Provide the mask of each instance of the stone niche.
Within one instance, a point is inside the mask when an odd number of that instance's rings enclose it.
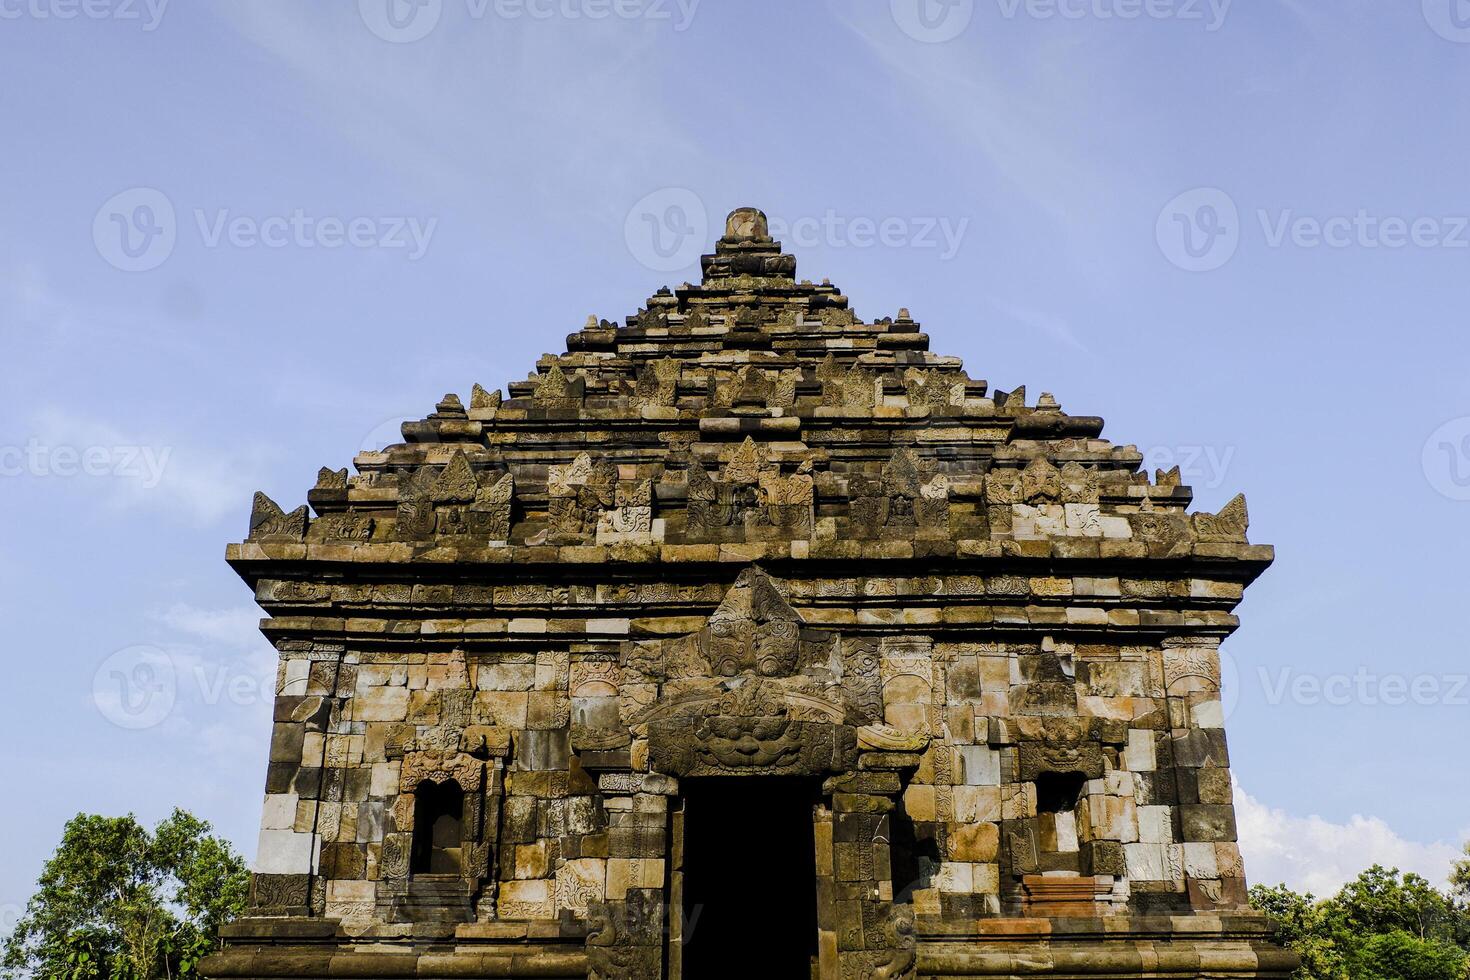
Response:
[[[227,554],[263,609],[280,664],[252,906],[201,968],[206,977],[791,977],[1288,977],[1296,963],[1246,904],[1221,703],[1219,655],[1245,587],[1271,564],[1271,548],[1250,543],[1243,497],[1216,514],[1195,513],[1177,472],[1144,474],[1138,450],[1103,439],[1100,418],[1065,413],[1052,395],[995,391],[940,354],[908,312],[865,321],[834,286],[801,281],[757,210],[740,209],[705,262],[702,283],[661,290],[622,324],[593,317],[525,380],[444,399],[395,444],[357,455],[354,470],[327,468],[293,511],[257,494],[245,539]]]

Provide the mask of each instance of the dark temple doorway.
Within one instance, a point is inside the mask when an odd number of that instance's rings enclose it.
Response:
[[[426,781],[420,784],[415,794],[414,832],[410,868],[412,874],[455,875],[460,874],[463,834],[464,794],[456,781],[451,780],[441,784]]]
[[[817,951],[817,929],[814,807],[819,801],[820,783],[807,779],[749,777],[684,779],[683,862],[683,979],[692,980],[721,977],[758,977],[762,980],[811,980]]]

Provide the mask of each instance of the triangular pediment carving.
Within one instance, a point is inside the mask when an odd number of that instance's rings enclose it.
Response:
[[[699,631],[682,637],[634,644],[624,656],[625,664],[659,681],[693,677],[728,678],[745,674],[769,678],[789,677],[798,673],[803,664],[822,658],[834,636],[823,631],[807,630],[801,617],[791,606],[774,580],[759,568],[751,567],[743,571]]]

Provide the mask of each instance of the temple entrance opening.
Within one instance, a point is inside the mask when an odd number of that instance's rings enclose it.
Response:
[[[443,783],[423,782],[415,795],[415,830],[413,844],[411,872],[415,874],[456,875],[460,874],[463,833],[464,793],[454,780]]]
[[[819,801],[819,782],[800,778],[737,777],[684,779],[683,890],[683,977],[750,976],[770,980],[811,980],[817,953],[817,921],[814,808]]]

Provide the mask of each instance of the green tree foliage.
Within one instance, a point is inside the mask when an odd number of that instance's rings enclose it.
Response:
[[[1453,937],[1454,908],[1450,900],[1421,877],[1411,873],[1401,875],[1396,868],[1391,871],[1375,865],[1343,888],[1334,901],[1340,928],[1349,932],[1377,935],[1400,931],[1422,939]]]
[[[1460,980],[1465,977],[1466,955],[1464,951],[1448,943],[1424,940],[1395,929],[1388,933],[1373,935],[1364,940],[1356,951],[1351,975],[1358,980]]]
[[[1451,876],[1451,886],[1456,899],[1463,903],[1470,903],[1470,842],[1466,843],[1464,851],[1466,856],[1464,860],[1455,862]]]
[[[1251,889],[1251,904],[1277,921],[1281,939],[1303,957],[1297,980],[1468,980],[1470,971],[1470,863],[1458,864],[1448,895],[1436,889],[1422,877],[1374,866],[1343,887],[1336,896],[1325,900],[1293,892],[1284,885]]]
[[[1257,886],[1251,890],[1251,902],[1259,910],[1269,915],[1278,923],[1280,939],[1301,956],[1303,965],[1298,977],[1302,980],[1334,980],[1345,976],[1343,953],[1333,942],[1327,925],[1324,907],[1327,903],[1317,902],[1311,894],[1297,894],[1283,884],[1273,887]]]
[[[209,824],[177,809],[150,832],[130,816],[114,818],[81,813],[67,823],[58,849],[44,867],[36,892],[6,943],[0,964],[6,977],[32,976],[38,980],[189,980],[199,959],[215,948],[218,929],[243,909],[249,880],[244,863],[229,844],[211,835]]]

